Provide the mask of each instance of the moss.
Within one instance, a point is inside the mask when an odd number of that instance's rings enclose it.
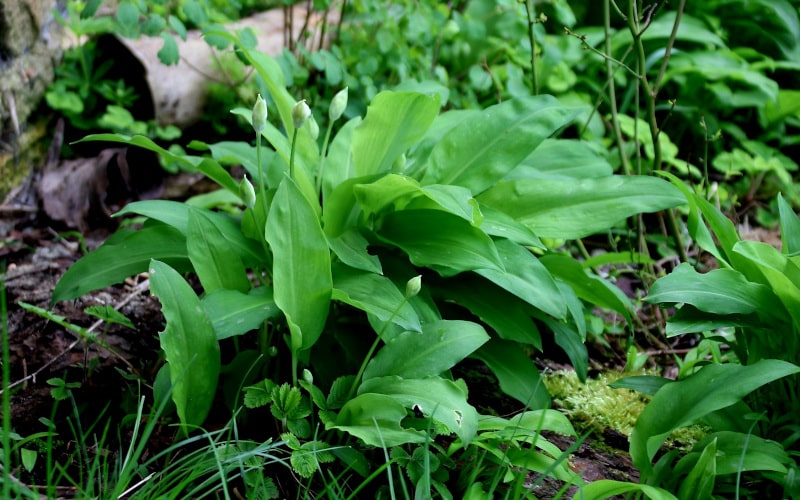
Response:
[[[606,372],[593,379],[588,379],[584,385],[578,379],[574,371],[562,370],[544,374],[544,382],[553,399],[553,403],[565,413],[579,432],[590,431],[600,438],[606,429],[612,429],[629,437],[637,420],[650,398],[633,390],[610,388],[610,384],[623,377],[653,373],[636,373]],[[675,430],[666,445],[681,449],[689,448],[707,434],[707,430],[698,425]]]

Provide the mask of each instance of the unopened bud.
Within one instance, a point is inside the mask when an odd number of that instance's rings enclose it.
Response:
[[[348,87],[346,87],[339,91],[333,98],[330,104],[329,109],[329,116],[331,121],[337,120],[341,117],[345,110],[347,106],[348,100]]]
[[[292,115],[293,123],[295,128],[301,128],[309,117],[311,116],[311,111],[308,105],[304,99],[295,104],[292,110]]]
[[[313,384],[313,376],[311,372],[307,369],[303,369],[302,376],[304,381],[311,385]]]
[[[266,126],[268,113],[266,103],[259,93],[256,102],[253,108],[252,117],[252,124],[255,131],[258,135]]]
[[[315,141],[318,139],[320,130],[318,124],[312,115],[309,121],[309,131],[311,136]]]
[[[256,195],[253,184],[248,180],[247,176],[244,176],[239,185],[239,195],[242,200],[247,208],[254,208],[256,201]]]
[[[421,275],[417,275],[409,280],[406,285],[406,289],[405,296],[407,298],[411,298],[419,294],[421,287]]]

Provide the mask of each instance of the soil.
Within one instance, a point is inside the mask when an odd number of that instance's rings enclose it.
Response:
[[[52,291],[61,276],[82,254],[81,241],[89,251],[100,245],[113,231],[113,224],[94,225],[81,236],[47,217],[35,204],[23,209],[18,201],[13,204],[14,210],[0,210],[0,263],[4,263],[12,387],[11,416],[14,431],[24,437],[44,430],[43,418],[53,420],[58,427],[73,413],[72,405],[79,409],[83,425],[102,416],[125,417],[141,395],[151,399],[152,389],[146,385],[153,380],[160,364],[158,334],[164,327],[159,302],[150,295],[146,275],[137,276],[119,285],[88,294],[74,301],[51,304]],[[609,435],[589,437],[579,445],[572,455],[569,465],[587,481],[602,479],[637,480],[638,476],[626,452],[627,440],[609,431]],[[507,416],[521,409],[518,404],[497,394],[495,382],[474,370],[469,384],[478,401],[472,402],[482,410],[487,408],[498,414]],[[82,311],[90,305],[112,305],[131,320],[136,330],[117,325],[101,331],[100,323]],[[54,322],[21,308],[19,303],[27,303],[64,317],[67,322],[86,328],[98,336],[91,342]],[[51,394],[51,378],[80,383],[72,392],[74,403],[68,400],[56,404]],[[555,497],[562,485],[544,478],[533,490],[538,499]],[[150,441],[154,449],[167,446],[176,438],[174,429],[164,425]],[[53,450],[55,458],[70,456],[74,444],[68,435],[54,443],[59,449]],[[574,445],[574,439],[549,433],[546,438],[564,450]],[[17,476],[27,484],[43,484],[43,477],[38,467],[33,474]],[[194,189],[196,179],[182,180],[185,188],[176,190]],[[58,492],[67,499],[75,493],[67,489]],[[174,185],[167,192],[176,192]]]

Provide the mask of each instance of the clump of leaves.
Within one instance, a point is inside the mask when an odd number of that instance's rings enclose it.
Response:
[[[202,424],[212,404],[223,367],[219,343],[255,331],[258,346],[252,370],[266,379],[246,392],[249,403],[268,404],[278,430],[304,440],[318,427],[327,433],[344,432],[369,447],[390,448],[427,442],[434,436],[448,436],[467,448],[480,437],[481,417],[469,402],[467,382],[450,377],[450,369],[467,357],[479,358],[495,373],[505,393],[535,411],[549,406],[549,397],[524,346],[541,349],[541,334],[552,335],[584,378],[587,371],[585,301],[629,316],[630,304],[616,288],[588,273],[577,261],[561,254],[538,258],[530,249],[546,252],[538,237],[574,238],[604,230],[632,214],[671,207],[683,200],[678,191],[661,179],[613,176],[601,161],[589,168],[594,177],[577,180],[559,169],[564,157],[590,153],[572,141],[547,140],[570,122],[577,112],[548,96],[511,100],[482,111],[440,113],[439,97],[412,92],[382,92],[374,98],[365,117],[350,119],[329,143],[330,127],[320,148],[311,109],[288,94],[281,70],[273,59],[249,48],[231,33],[212,29],[206,34],[236,45],[242,58],[255,68],[277,113],[279,125],[268,122],[266,102],[259,98],[254,109],[233,110],[253,124],[257,142],[192,143],[210,156],[180,155],[164,150],[145,137],[102,134],[86,138],[141,146],[207,175],[222,187],[204,200],[234,208],[226,214],[190,203],[151,201],[129,204],[119,215],[135,213],[148,218],[141,230],[124,230],[74,265],[57,285],[53,300],[68,299],[149,270],[152,290],[161,300],[167,326],[160,336],[177,411],[185,430]],[[250,178],[237,182],[222,165],[242,164]],[[203,288],[199,296],[182,276],[193,271]],[[346,104],[334,99],[329,118],[339,118]],[[264,137],[272,149],[260,147]]]
[[[800,339],[800,269],[797,258],[800,247],[800,221],[783,197],[778,198],[782,243],[782,251],[765,243],[740,240],[732,222],[705,199],[694,193],[676,178],[670,177],[675,185],[684,191],[689,207],[689,231],[698,245],[717,259],[721,268],[700,275],[687,262],[655,283],[646,300],[653,303],[681,306],[667,323],[667,336],[703,333],[706,342],[731,350],[733,355],[693,361],[679,381],[658,378],[622,380],[619,385],[638,388],[654,396],[638,420],[631,436],[631,455],[643,478],[651,484],[679,482],[685,473],[700,487],[699,476],[711,474],[714,479],[702,486],[707,493],[734,488],[739,491],[743,475],[772,480],[788,495],[798,495],[794,477],[798,466],[792,455],[798,447],[796,393],[798,389],[798,343]],[[715,431],[695,446],[693,452],[674,463],[676,454],[666,454],[653,466],[651,462],[666,436],[673,430],[697,422],[705,424]],[[671,467],[675,468],[675,474],[665,476]]]

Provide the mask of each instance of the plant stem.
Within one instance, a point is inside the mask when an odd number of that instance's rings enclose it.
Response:
[[[294,179],[294,163],[296,146],[297,134],[297,127],[295,127],[292,137],[291,148],[290,153],[289,172],[290,179]]]
[[[368,363],[381,340],[388,326],[408,300],[408,296],[404,298],[390,316],[385,322],[381,330],[377,335],[374,341],[364,359],[354,380],[348,393],[347,400],[352,398],[364,372]]]
[[[2,427],[3,465],[2,469],[3,485],[3,498],[11,498],[11,445],[10,441],[11,433],[11,422],[10,393],[8,389],[10,382],[10,340],[8,336],[7,308],[5,280],[5,261],[1,261],[0,266],[0,332],[2,332],[2,407],[3,414],[2,419]]]
[[[612,62],[611,57],[605,58],[609,102],[611,113],[611,121],[619,153],[620,160],[625,174],[630,176],[632,172],[629,160],[625,152],[624,141],[622,134],[619,118]],[[604,18],[605,50],[607,55],[611,56],[612,51],[611,40],[610,0],[604,0]]]
[[[526,10],[528,25],[528,35],[531,48],[531,74],[532,78],[531,83],[531,91],[533,95],[539,95],[539,86],[536,63],[536,43],[535,30],[534,30],[536,22],[535,15],[535,7],[532,0],[525,0],[524,4]]]
[[[320,151],[320,158],[318,172],[317,171],[316,187],[317,193],[321,200],[322,192],[322,181],[324,164],[327,157],[327,150],[333,126],[333,121],[329,119],[329,121],[324,138],[322,148]]]

